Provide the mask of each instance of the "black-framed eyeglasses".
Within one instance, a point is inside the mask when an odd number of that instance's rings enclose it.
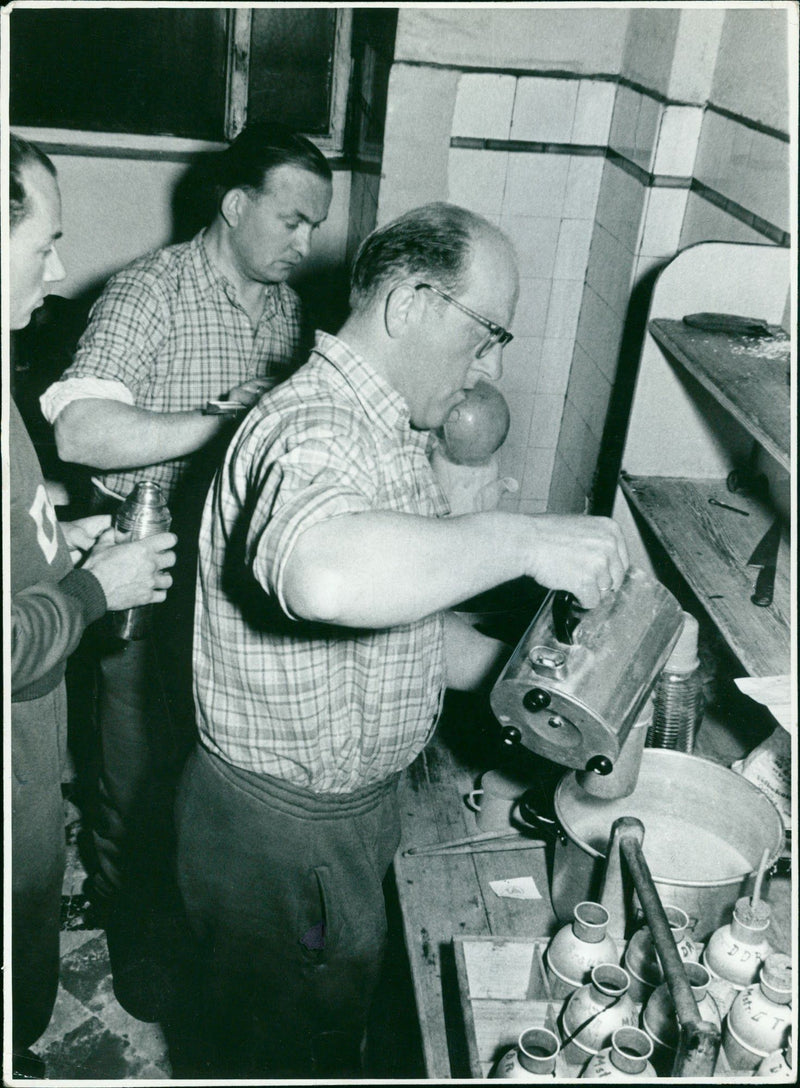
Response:
[[[476,321],[487,330],[488,334],[479,346],[476,352],[476,358],[482,358],[497,345],[504,346],[513,341],[513,334],[501,326],[491,321],[472,310],[439,288],[429,283],[418,283],[414,289],[418,290],[424,288],[432,291]]]

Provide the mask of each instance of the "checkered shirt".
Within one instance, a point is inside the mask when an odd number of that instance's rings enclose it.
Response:
[[[195,410],[249,379],[275,374],[284,377],[300,362],[301,335],[300,300],[287,284],[266,285],[264,310],[255,331],[245,310],[238,304],[235,289],[210,262],[201,232],[190,242],[166,247],[137,260],[111,278],[91,312],[88,326],[80,341],[73,362],[60,379],[93,377],[121,382],[131,393],[136,407],[159,412]],[[138,479],[147,478],[159,484],[169,502],[191,459],[179,458],[154,466],[99,474],[100,481],[113,491],[126,496]]]
[[[438,719],[445,682],[443,619],[438,613],[417,622],[379,630],[327,626],[293,619],[283,594],[286,566],[298,537],[311,526],[344,515],[383,509],[435,517],[449,512],[426,455],[429,433],[411,430],[406,402],[362,359],[336,338],[320,332],[309,362],[288,381],[263,398],[242,424],[207,497],[200,534],[194,641],[195,700],[202,743],[235,766],[277,777],[317,792],[344,793],[382,780],[408,765],[425,745]]]

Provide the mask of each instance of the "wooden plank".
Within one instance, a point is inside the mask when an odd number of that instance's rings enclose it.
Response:
[[[625,495],[647,523],[681,572],[745,669],[752,676],[782,675],[790,671],[790,550],[788,532],[784,531],[779,552],[773,604],[766,608],[753,605],[750,598],[759,568],[746,565],[753,550],[772,522],[773,513],[756,500],[741,495],[727,496],[724,480],[695,480],[675,477],[623,476],[621,482]],[[748,511],[748,518],[708,504],[711,496]]]
[[[790,357],[790,339],[784,331],[777,328],[775,338],[762,338],[722,333],[710,333],[691,328],[680,321],[669,319],[654,319],[649,327],[656,341],[706,388],[786,470],[790,470],[790,388],[788,380]]]
[[[469,1061],[459,1049],[463,1026],[453,958],[453,937],[461,935],[549,934],[558,926],[550,904],[545,851],[540,849],[506,852],[403,857],[407,847],[454,839],[477,831],[475,817],[464,802],[464,796],[475,784],[480,769],[459,761],[437,734],[404,776],[399,795],[403,834],[394,869],[422,1036],[427,1075],[432,1078],[447,1078],[458,1073],[452,1066]],[[542,897],[533,901],[500,897],[491,890],[491,881],[531,875]]]
[[[469,774],[457,767],[449,750],[434,739],[408,770],[401,784],[399,796],[403,841],[393,863],[423,1043],[425,1065],[429,1078],[447,1078],[451,1076],[450,1042],[447,1035],[443,985],[443,967],[454,933],[489,933],[489,922],[478,890],[472,855],[403,857],[403,851],[410,846],[453,839],[475,831],[474,815],[465,807],[461,796],[473,785]]]

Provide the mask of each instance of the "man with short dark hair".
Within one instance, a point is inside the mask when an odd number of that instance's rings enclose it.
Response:
[[[172,579],[167,569],[174,563],[175,534],[165,532],[141,541],[115,544],[107,514],[59,524],[31,441],[12,398],[9,408],[11,630],[12,864],[12,952],[14,1075],[44,1074],[33,1055],[23,1053],[46,1029],[55,1001],[58,977],[61,894],[65,859],[64,812],[61,791],[67,736],[65,666],[86,628],[108,611],[164,600]],[[23,329],[53,283],[65,276],[55,245],[61,236],[61,203],[54,165],[38,147],[11,133],[9,172],[9,259],[10,329]]]
[[[210,225],[187,243],[169,246],[137,260],[111,278],[93,310],[71,366],[42,396],[43,413],[53,423],[60,458],[102,470],[95,480],[99,508],[111,507],[145,476],[160,486],[173,515],[173,526],[187,546],[181,554],[169,607],[150,639],[124,644],[107,641],[100,649],[99,717],[101,750],[99,810],[94,839],[98,859],[88,887],[93,897],[114,907],[130,889],[135,914],[138,900],[159,900],[142,889],[160,866],[169,882],[172,781],[195,732],[191,692],[191,631],[196,555],[194,548],[203,498],[232,432],[232,425],[265,388],[286,377],[301,361],[302,324],[299,298],[285,281],[310,252],[313,234],[327,216],[332,194],[331,172],[325,157],[309,140],[276,123],[249,125],[218,159],[216,178],[217,209]],[[167,990],[155,971],[151,1001],[132,991],[115,969],[116,993],[127,1009],[143,1019],[161,1019]],[[114,967],[116,944],[109,933]]]
[[[516,261],[507,237],[485,220],[453,205],[434,204],[410,212],[370,235],[357,255],[352,280],[352,312],[337,338],[321,332],[308,364],[261,400],[237,433],[206,501],[200,539],[194,649],[195,691],[200,739],[184,770],[177,801],[179,883],[191,925],[202,947],[209,1038],[216,1027],[225,1047],[218,1073],[229,1076],[354,1075],[387,930],[381,884],[399,842],[397,778],[421,751],[436,725],[446,685],[469,691],[492,681],[509,649],[477,632],[448,610],[467,598],[522,575],[571,591],[588,607],[623,580],[628,555],[620,529],[608,519],[493,512],[450,518],[426,455],[430,435],[479,379],[497,379],[519,288]]]

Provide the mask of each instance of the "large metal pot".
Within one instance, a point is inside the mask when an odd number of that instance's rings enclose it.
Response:
[[[783,823],[777,809],[758,788],[739,775],[711,761],[671,750],[645,749],[636,790],[624,799],[608,800],[591,796],[578,785],[574,771],[563,776],[555,790],[554,807],[560,831],[555,848],[551,886],[552,903],[559,920],[568,921],[577,902],[597,899],[605,863],[605,854],[612,825],[619,816],[632,816],[641,820],[645,828],[643,849],[662,901],[682,908],[689,915],[693,938],[703,942],[718,927],[728,921],[737,899],[748,892],[747,880],[759,866],[764,849],[768,849],[770,865],[778,858],[784,839]]]

